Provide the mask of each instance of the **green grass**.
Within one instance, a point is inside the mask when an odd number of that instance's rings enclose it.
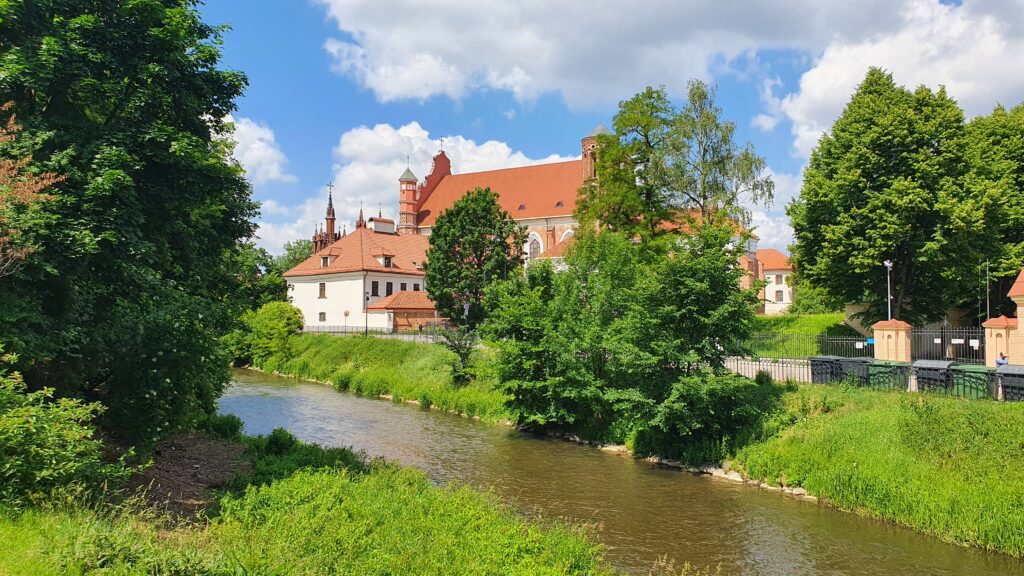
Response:
[[[844,315],[841,311],[836,313],[808,314],[787,314],[771,316],[756,316],[753,328],[753,333],[794,334],[801,334],[837,336],[853,336],[859,334],[843,323]]]
[[[293,336],[290,343],[292,358],[282,361],[271,360],[255,367],[296,377],[329,382],[341,389],[368,396],[391,395],[395,401],[415,400],[425,406],[481,418],[488,421],[501,421],[510,418],[505,406],[506,397],[495,388],[495,380],[490,371],[490,350],[477,350],[469,368],[474,375],[469,384],[456,387],[451,376],[457,363],[456,355],[441,345],[387,339],[307,334]]]
[[[1024,555],[1024,461],[1024,404],[825,386],[801,386],[783,396],[784,408],[771,416],[765,425],[768,439],[741,447],[735,460],[751,477],[800,487],[843,508],[898,523],[955,542],[1004,552],[1016,556]]]
[[[0,513],[0,575],[103,574],[479,574],[567,575],[612,574],[603,563],[601,548],[579,529],[527,520],[489,494],[458,486],[436,487],[419,471],[378,462],[367,464],[347,450],[325,449],[300,443],[281,430],[269,437],[245,440],[256,470],[245,486],[225,495],[210,522],[172,525],[134,503],[66,509],[37,509],[14,513]]]
[[[749,342],[751,355],[767,358],[803,358],[824,354],[844,356],[859,356],[862,351],[855,348],[853,341],[839,343],[835,341],[827,342],[823,345],[818,337],[840,337],[864,339],[862,335],[843,323],[844,315],[840,312],[819,314],[764,316],[756,317],[752,329],[753,338]]]

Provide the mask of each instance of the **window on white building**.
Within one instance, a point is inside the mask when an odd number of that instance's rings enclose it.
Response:
[[[373,297],[379,296],[379,282],[377,281],[372,281],[371,284],[371,296],[375,296]]]
[[[329,266],[329,257],[327,256],[322,256],[320,260],[320,267],[325,268]]]
[[[326,313],[324,312],[320,312],[318,316],[319,323],[320,322],[326,322]]]
[[[385,296],[390,296],[393,292],[393,283],[391,282],[386,282],[386,288]]]
[[[775,277],[775,284],[780,285],[784,284],[783,277],[784,276],[780,274],[776,274]]]
[[[781,290],[777,290],[775,293],[775,302],[778,303],[782,303],[784,300],[784,292]]]
[[[407,283],[404,283],[404,282],[400,284],[400,291],[406,291],[407,289]]]
[[[386,268],[391,268],[392,266],[392,257],[390,256],[384,256],[383,259],[383,266]]]
[[[420,290],[420,286],[418,283],[414,283],[413,286],[413,291],[418,291]]]
[[[319,298],[326,298],[326,283],[321,282],[320,284],[319,282]]]

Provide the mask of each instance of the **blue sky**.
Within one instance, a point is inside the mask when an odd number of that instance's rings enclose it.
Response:
[[[705,0],[651,0],[624,11],[623,3],[597,1],[502,2],[343,0],[212,0],[201,9],[206,22],[231,26],[224,39],[223,65],[246,72],[251,83],[236,112],[236,156],[246,169],[263,208],[260,244],[275,252],[285,240],[308,236],[322,215],[327,182],[335,181],[339,220],[353,220],[361,205],[394,216],[397,204],[397,178],[407,162],[422,179],[442,139],[458,173],[578,156],[580,139],[598,123],[610,124],[617,102],[650,85],[665,85],[674,98],[682,97],[687,79],[697,77],[717,84],[719,105],[736,124],[739,141],[751,141],[768,162],[779,196],[772,207],[752,207],[762,244],[785,248],[791,233],[782,208],[798,190],[800,173],[818,136],[830,126],[869,65],[890,69],[901,84],[945,85],[970,115],[987,112],[997,101],[1011,106],[1024,100],[1024,0],[966,0],[961,4],[930,0],[864,0],[858,3],[824,3],[808,0],[713,2]]]

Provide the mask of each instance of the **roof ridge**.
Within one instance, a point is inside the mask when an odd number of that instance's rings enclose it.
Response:
[[[582,158],[575,158],[570,160],[565,160],[554,162],[544,162],[532,164],[487,170],[461,173],[457,174],[453,173],[445,176],[450,177],[466,176],[518,170],[551,166],[566,164],[577,162],[582,162]]]

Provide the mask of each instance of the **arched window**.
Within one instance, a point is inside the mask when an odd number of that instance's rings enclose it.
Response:
[[[530,260],[536,259],[540,255],[541,251],[541,244],[537,238],[532,238],[529,243],[528,255]]]

